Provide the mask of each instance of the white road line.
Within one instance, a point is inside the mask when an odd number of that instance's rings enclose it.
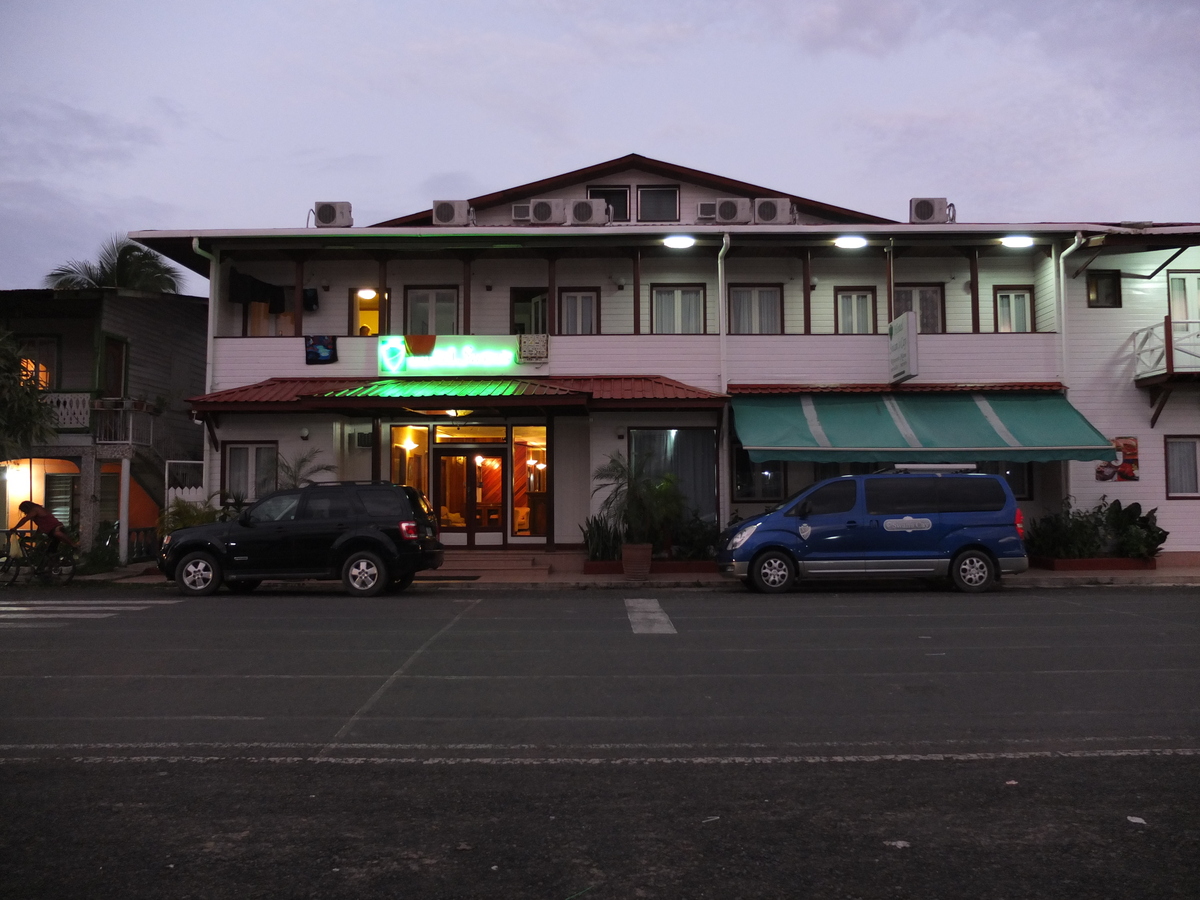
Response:
[[[634,634],[677,634],[676,630],[667,614],[663,611],[658,601],[651,598],[625,599],[627,613]]]
[[[879,754],[836,756],[713,756],[691,757],[437,757],[343,757],[321,756],[252,757],[205,755],[159,756],[0,757],[0,765],[27,764],[68,761],[83,764],[208,763],[226,761],[267,764],[403,765],[449,766],[460,765],[515,766],[574,765],[599,766],[698,765],[740,765],[839,764],[893,762],[949,762],[1038,759],[1076,759],[1191,756],[1200,756],[1200,747],[1151,749],[905,754]]]
[[[118,605],[122,606],[134,604],[140,607],[146,607],[154,605],[171,605],[184,602],[181,600],[38,600],[13,600],[4,602],[0,605],[5,605],[18,603],[22,605],[33,606],[65,606],[83,608],[98,606],[103,607]]]
[[[37,613],[0,613],[0,620],[27,619],[95,619],[114,617],[117,613],[89,612],[68,613],[50,612],[41,612]]]
[[[148,608],[140,605],[129,605],[113,604],[90,606],[83,608],[76,607],[69,604],[51,605],[0,604],[0,613],[19,612],[105,612],[138,611]]]
[[[62,627],[68,624],[67,622],[0,622],[0,629],[37,628],[47,628]]]

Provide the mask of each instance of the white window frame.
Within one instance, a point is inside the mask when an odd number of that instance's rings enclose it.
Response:
[[[781,284],[730,284],[727,289],[729,296],[729,334],[783,334],[783,293]],[[738,328],[741,317],[737,314],[739,301],[749,302],[749,331]],[[764,306],[771,306],[776,320],[771,328],[764,329],[762,313]],[[747,297],[738,297],[745,293]]]
[[[655,334],[705,334],[707,329],[706,306],[706,290],[704,284],[652,284],[650,293],[651,309],[651,331]],[[692,331],[680,331],[683,314],[683,296],[685,292],[699,294],[699,329]],[[674,294],[671,301],[672,313],[671,330],[663,330],[662,318],[658,313],[660,301],[660,296],[668,293]]]
[[[900,297],[901,292],[909,292],[908,308],[916,313],[919,334],[939,334],[945,332],[944,299],[944,286],[936,283],[920,284],[907,283],[895,285],[893,295],[893,318],[898,318],[902,313]],[[926,302],[932,302],[937,328],[931,330],[926,328]]]
[[[227,442],[222,449],[222,482],[224,496],[229,499],[239,495],[236,489],[242,485],[233,485],[232,476],[231,451],[246,451],[246,488],[245,495],[239,498],[246,502],[253,502],[275,491],[278,483],[278,472],[277,468],[278,442],[256,441]],[[272,470],[269,483],[259,477],[260,453],[268,453]]]
[[[1200,274],[1192,270],[1168,270],[1168,282],[1169,312],[1173,323],[1200,320]]]
[[[1165,435],[1164,440],[1165,478],[1166,495],[1168,499],[1200,499],[1200,435]],[[1183,473],[1172,470],[1172,445],[1191,445],[1191,473]],[[1192,490],[1179,490],[1180,486]],[[1188,455],[1185,451],[1178,455]],[[1185,483],[1180,484],[1181,477]]]
[[[405,334],[458,334],[460,325],[459,306],[459,286],[441,285],[443,286],[422,286],[406,288],[405,301]],[[440,326],[446,323],[439,320],[439,312],[444,314],[445,310],[451,310],[453,320],[448,331]],[[416,314],[421,306],[425,307],[426,322],[422,330],[418,329]]]
[[[600,292],[594,288],[562,288],[560,292],[559,321],[559,333],[566,335],[593,335],[599,333],[599,314]]]
[[[1034,306],[1032,285],[995,285],[993,291],[994,333],[1032,333],[1034,329]],[[1018,320],[1022,315],[1024,319],[1024,328],[1016,327],[1022,323]]]
[[[837,305],[837,334],[877,334],[876,296],[874,287],[837,287],[835,291],[835,301]],[[851,315],[847,317],[844,301],[852,301],[853,305],[849,309]],[[866,298],[866,312],[862,312],[858,300]],[[851,321],[851,328],[847,322],[848,317]],[[864,315],[867,321],[860,321]]]

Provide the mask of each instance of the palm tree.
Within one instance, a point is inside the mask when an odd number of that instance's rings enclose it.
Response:
[[[27,455],[31,445],[47,441],[53,434],[54,414],[52,408],[41,400],[36,379],[31,379],[22,367],[22,361],[18,346],[10,334],[0,331],[0,461]]]
[[[44,279],[45,287],[62,290],[114,287],[161,293],[178,293],[183,274],[155,252],[125,237],[115,235],[102,244],[97,261],[71,260],[53,269]]]

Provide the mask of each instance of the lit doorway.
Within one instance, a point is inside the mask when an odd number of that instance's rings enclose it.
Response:
[[[495,450],[439,449],[434,451],[434,506],[439,518],[439,526],[444,538],[463,534],[466,546],[501,545],[504,541],[504,506],[505,454]]]

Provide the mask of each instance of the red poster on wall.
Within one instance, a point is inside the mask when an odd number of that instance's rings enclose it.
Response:
[[[1138,466],[1138,438],[1131,436],[1112,438],[1113,447],[1118,451],[1118,458],[1116,462],[1106,462],[1098,464],[1096,468],[1096,480],[1126,482],[1139,481]]]

